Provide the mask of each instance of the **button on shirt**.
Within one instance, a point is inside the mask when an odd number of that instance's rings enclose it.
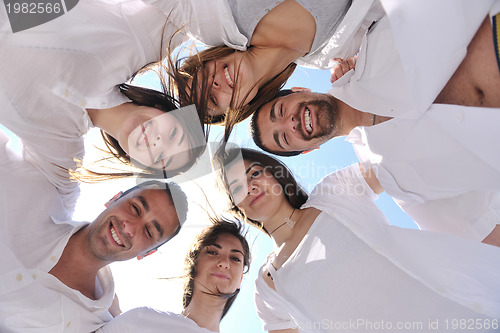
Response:
[[[29,329],[35,332],[92,332],[111,319],[108,310],[112,303],[114,295],[114,285],[111,272],[107,266],[100,270],[96,280],[97,300],[91,300],[79,292],[68,287],[48,272],[58,261],[70,237],[87,223],[71,221],[69,212],[64,208],[61,196],[36,168],[6,148],[7,137],[0,131],[0,254],[0,332],[25,332]]]

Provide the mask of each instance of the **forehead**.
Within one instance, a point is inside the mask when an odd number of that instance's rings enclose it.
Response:
[[[216,244],[220,246],[224,249],[233,250],[237,250],[243,252],[243,247],[240,240],[238,238],[231,234],[225,233],[221,233],[217,238],[215,242]]]

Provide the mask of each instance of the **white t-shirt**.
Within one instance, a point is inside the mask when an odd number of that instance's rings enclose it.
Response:
[[[112,318],[108,310],[112,303],[114,295],[114,284],[110,269],[106,266],[99,271],[96,280],[97,300],[91,300],[79,292],[68,287],[48,272],[58,261],[70,237],[87,223],[71,221],[69,212],[64,208],[61,196],[52,184],[50,184],[38,170],[11,151],[5,146],[8,140],[4,133],[0,132],[0,251],[0,332],[25,332],[29,331],[44,332],[89,332],[94,331]]]
[[[389,226],[384,216],[372,201],[376,196],[365,182],[357,165],[327,176],[316,186],[304,207],[314,207],[322,211],[298,246],[283,265],[277,271],[271,264],[274,253],[268,258],[268,262],[261,270],[256,282],[256,302],[259,314],[266,330],[297,328],[302,332],[343,331],[368,331],[368,323],[380,322],[391,323],[395,329],[398,322],[422,322],[424,332],[433,331],[428,325],[430,320],[453,318],[498,318],[500,311],[500,288],[496,282],[500,275],[500,269],[492,262],[500,262],[500,249],[447,235],[400,228]],[[262,277],[265,267],[270,271],[276,290],[270,288]]]
[[[138,332],[147,333],[161,333],[165,332],[174,333],[213,333],[213,332],[199,326],[192,320],[182,315],[169,312],[164,312],[145,307],[130,310],[118,316],[97,331],[97,333],[134,333]]]
[[[85,109],[90,108],[100,109],[113,107],[130,101],[119,92],[118,85],[130,79],[133,74],[147,64],[160,60],[165,54],[169,39],[179,27],[160,10],[139,0],[86,0],[79,3],[65,14],[47,23],[16,33],[12,33],[4,6],[0,10],[0,122],[23,139],[25,159],[35,164],[49,181],[63,194],[66,206],[71,211],[76,200],[78,184],[70,181],[66,171],[59,168],[75,168],[74,158],[82,159],[84,153],[83,136],[93,125]],[[182,32],[173,40],[174,47],[188,38]],[[165,7],[173,7],[177,1],[163,1]]]

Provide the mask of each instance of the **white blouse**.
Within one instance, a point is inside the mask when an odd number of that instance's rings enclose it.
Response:
[[[161,333],[165,332],[174,333],[215,333],[207,329],[200,327],[192,320],[180,314],[159,311],[151,308],[143,307],[133,309],[122,314],[112,320],[95,333],[134,333],[138,332],[147,333]]]
[[[36,165],[43,174],[63,195],[67,208],[73,211],[78,191],[78,185],[68,179],[67,172],[61,168],[75,168],[74,158],[82,159],[84,151],[83,136],[93,125],[85,109],[90,108],[100,109],[113,107],[129,101],[116,86],[129,80],[133,74],[147,64],[161,60],[171,35],[180,27],[169,21],[163,12],[138,0],[88,0],[80,2],[69,12],[49,22],[21,32],[12,33],[4,7],[0,8],[0,121],[23,140],[25,158]],[[177,35],[173,42],[174,47],[188,38],[182,33]],[[163,1],[165,6],[173,6],[177,1]]]
[[[297,328],[302,332],[320,332],[338,330],[349,332],[368,330],[369,323],[382,322],[395,328],[402,322],[422,322],[424,332],[433,330],[427,326],[430,320],[453,318],[500,318],[500,287],[497,282],[500,277],[500,268],[495,264],[500,262],[500,249],[447,235],[400,228],[389,226],[384,216],[372,201],[375,197],[356,166],[328,175],[316,187],[304,207],[314,207],[322,211],[296,249],[282,266],[277,270],[272,267],[273,253],[261,270],[256,282],[256,302],[259,314],[266,330]],[[276,290],[271,289],[262,277],[266,268],[271,274]]]

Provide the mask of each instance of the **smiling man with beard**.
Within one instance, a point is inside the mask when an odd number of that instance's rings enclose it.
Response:
[[[2,207],[0,215],[0,250],[2,254],[0,262],[0,332],[24,332],[28,329],[38,329],[44,332],[93,332],[111,319],[110,309],[114,296],[114,286],[111,272],[107,264],[149,254],[175,235],[186,218],[187,210],[187,198],[178,185],[159,182],[145,182],[113,198],[106,209],[91,223],[72,221],[56,188],[48,182],[34,166],[15,154],[6,147],[8,138],[0,131],[0,200]]]
[[[343,77],[336,75],[332,90],[327,95],[306,91],[286,92],[266,104],[254,113],[251,123],[254,142],[265,151],[284,156],[293,156],[315,148],[334,137],[347,136],[364,168],[375,170],[378,180],[385,190],[423,230],[449,233],[500,246],[500,156],[497,152],[499,140],[497,126],[500,121],[499,69],[493,39],[498,35],[492,29],[500,15],[500,1],[483,1],[480,6],[466,1],[445,1],[437,4],[431,1],[411,2],[383,1],[388,15],[373,24],[367,33],[353,70],[349,70],[347,61],[341,63]]]

